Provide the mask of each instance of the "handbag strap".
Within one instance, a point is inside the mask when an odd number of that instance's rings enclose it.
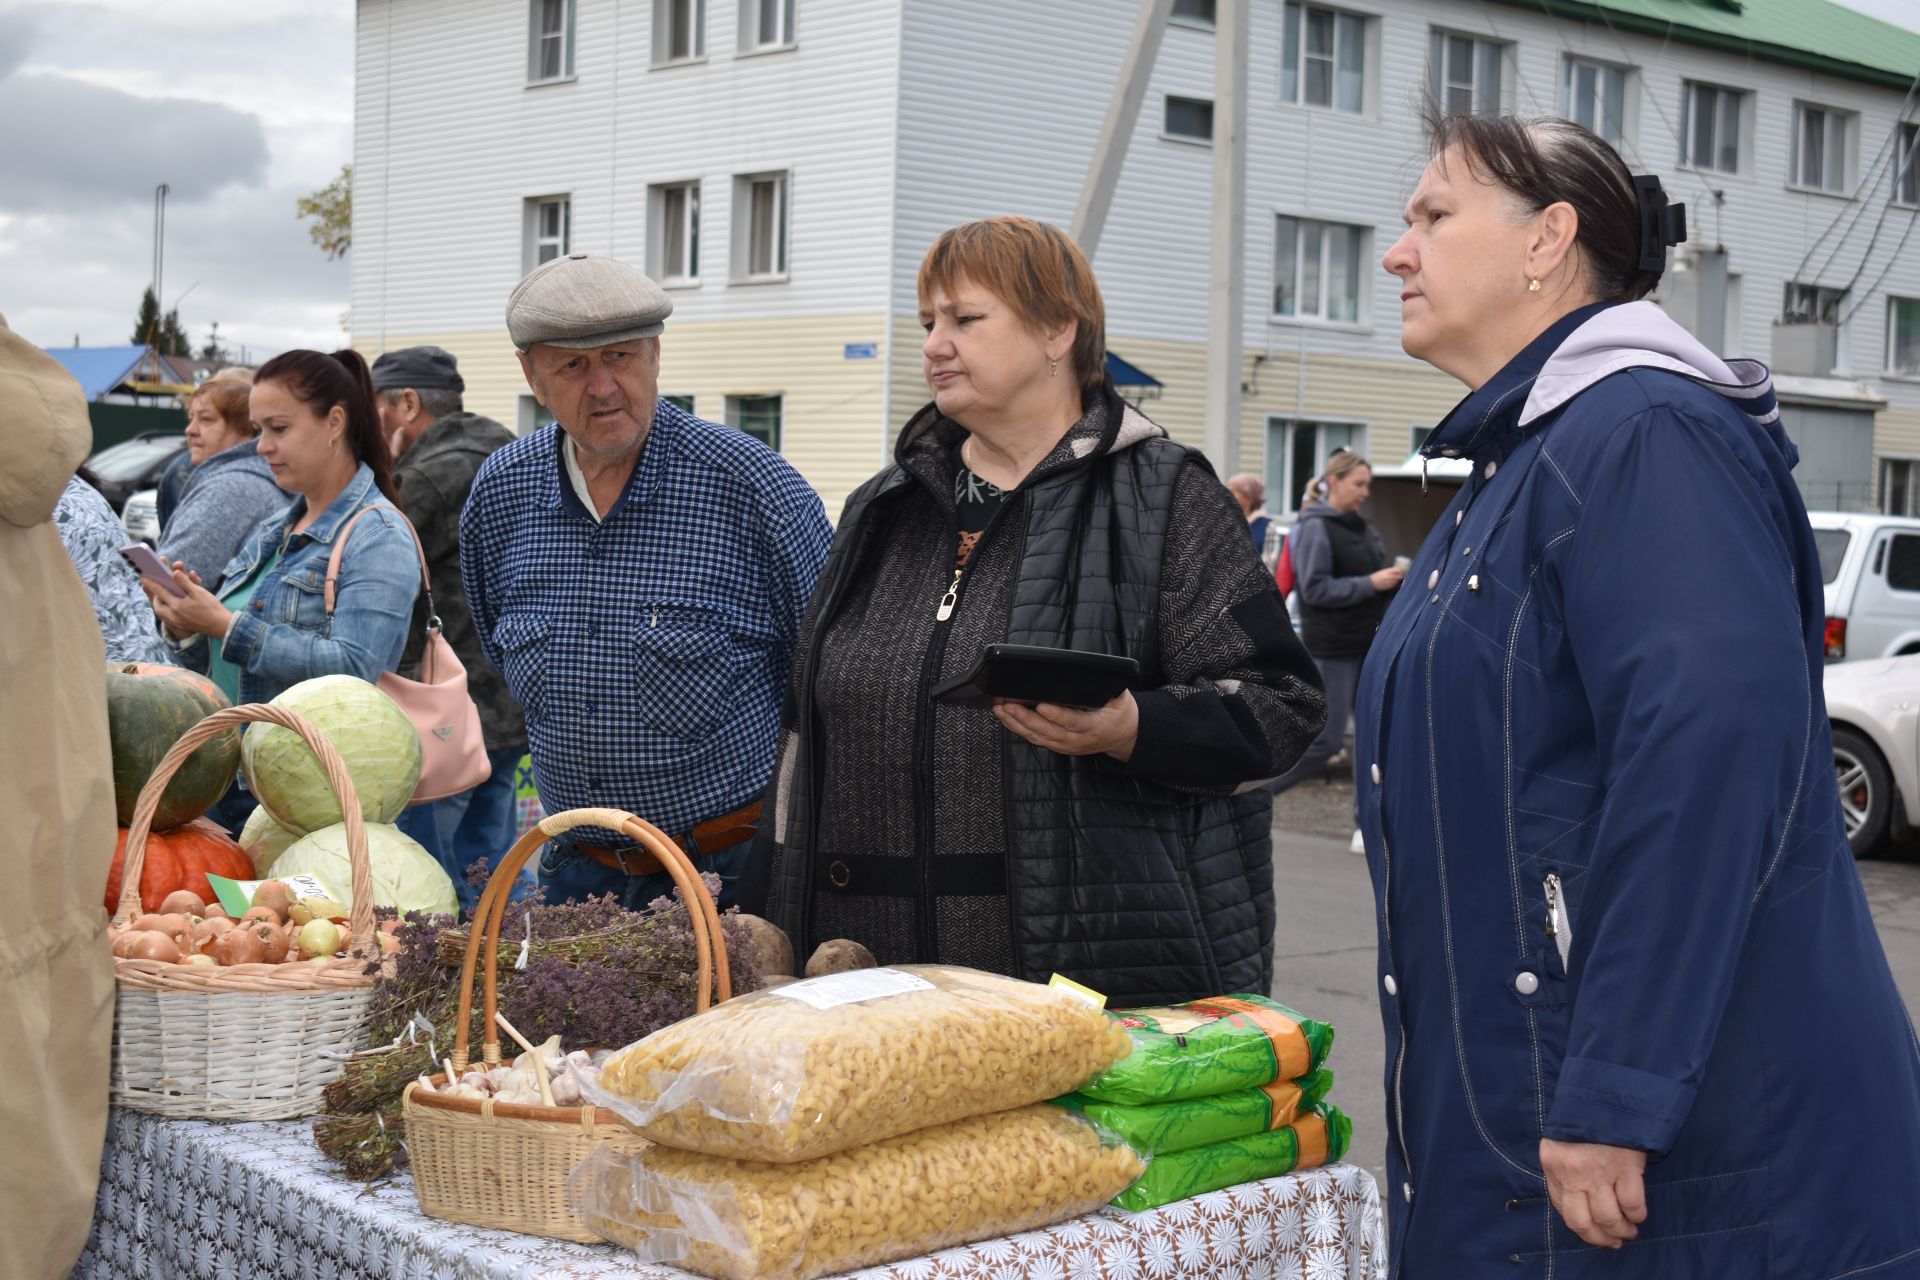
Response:
[[[325,610],[330,621],[335,610],[336,596],[336,585],[345,546],[352,530],[361,517],[374,510],[388,510],[399,516],[415,544],[427,606],[427,629],[429,633],[440,629],[442,623],[434,611],[428,567],[423,547],[416,531],[404,513],[387,503],[376,503],[361,508],[342,526],[335,538],[330,555],[323,589]]]

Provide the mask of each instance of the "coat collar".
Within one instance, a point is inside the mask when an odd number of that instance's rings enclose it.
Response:
[[[330,544],[345,521],[369,500],[370,493],[384,502],[384,497],[378,494],[371,468],[363,461],[345,488],[298,536],[312,542]],[[305,497],[298,497],[280,518],[281,528],[276,534],[276,539],[294,524],[307,509]]]
[[[1578,309],[1559,319],[1530,343],[1486,383],[1459,402],[1431,434],[1419,452],[1426,458],[1475,458],[1506,453],[1522,433],[1520,416],[1537,376],[1564,341],[1590,319],[1614,304],[1596,303]]]

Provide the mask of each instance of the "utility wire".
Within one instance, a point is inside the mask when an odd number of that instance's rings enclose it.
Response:
[[[1805,270],[1820,245],[1849,212],[1853,213],[1854,219],[1816,272],[1816,277],[1828,268],[1852,231],[1865,208],[1860,199],[1868,187],[1874,181],[1890,144],[1897,138],[1902,123],[1920,88],[1920,73],[1916,75],[1907,92],[1887,139],[1876,152],[1873,160],[1862,173],[1861,179],[1848,201],[1818,237],[1813,241],[1794,274],[1794,279],[1803,279]]]

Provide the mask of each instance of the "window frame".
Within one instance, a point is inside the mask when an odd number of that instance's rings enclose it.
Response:
[[[571,251],[571,193],[531,196],[524,198],[523,274],[554,258],[566,256]],[[560,231],[557,241],[545,234],[543,227],[543,214],[546,209],[557,205],[560,209]],[[555,244],[555,252],[549,257],[541,257],[541,248],[550,243]]]
[[[738,285],[778,284],[791,280],[792,169],[763,170],[735,175],[733,187],[734,205],[734,246],[730,283]],[[754,193],[757,184],[775,182],[776,199],[775,212],[776,233],[774,270],[753,271],[756,204]]]
[[[1471,80],[1465,87],[1471,104],[1466,114],[1494,114],[1504,111],[1508,78],[1507,65],[1511,44],[1487,36],[1435,25],[1429,27],[1427,86],[1430,99],[1448,114],[1455,114],[1449,100],[1454,85],[1448,77],[1452,64],[1452,41],[1468,42]],[[1490,64],[1494,75],[1490,102],[1479,80]]]
[[[664,288],[692,288],[701,285],[701,259],[702,181],[696,178],[655,184],[649,187],[648,213],[652,230],[649,236],[649,274]],[[677,264],[668,261],[671,246],[670,203],[675,195],[691,196],[681,209],[683,225],[681,230],[686,250],[685,273],[672,270]]]
[[[1682,80],[1680,135],[1681,151],[1680,166],[1702,172],[1741,176],[1749,172],[1751,150],[1749,136],[1753,113],[1750,107],[1751,91],[1698,80]],[[1716,158],[1711,162],[1702,163],[1695,160],[1695,113],[1702,95],[1711,95],[1714,106],[1714,123],[1710,149]],[[1734,117],[1731,123],[1733,155],[1733,168],[1722,167],[1718,157],[1725,151],[1726,141],[1721,135],[1721,126],[1726,122],[1722,103],[1732,103]]]
[[[1889,294],[1887,298],[1885,357],[1884,371],[1887,377],[1920,380],[1920,298]],[[1914,351],[1914,366],[1910,369],[1901,369],[1897,360],[1898,343],[1897,312],[1902,305],[1911,307],[1912,330],[1909,339]]]
[[[1378,59],[1374,36],[1374,20],[1370,15],[1308,0],[1283,0],[1282,12],[1280,100],[1283,105],[1350,116],[1367,116],[1372,112],[1373,68]],[[1307,100],[1309,61],[1320,57],[1310,52],[1309,14],[1327,14],[1331,23],[1329,50],[1326,55],[1328,100],[1325,104]],[[1358,43],[1359,94],[1357,106],[1340,106],[1343,53]],[[1290,46],[1294,53],[1291,66],[1287,55]],[[1288,94],[1289,76],[1292,83],[1292,97]],[[1352,37],[1343,43],[1342,32]]]
[[[1782,320],[1799,323],[1826,323],[1839,327],[1840,314],[1848,299],[1851,290],[1806,281],[1788,280],[1783,283]],[[1811,313],[1796,305],[1796,293],[1811,294],[1813,301]]]
[[[539,402],[538,398],[531,391],[522,391],[516,399],[516,419],[514,431],[517,436],[530,435],[541,428],[557,421],[549,410]]]
[[[1789,142],[1789,160],[1788,187],[1795,190],[1825,195],[1846,197],[1854,176],[1854,140],[1857,135],[1857,113],[1824,106],[1816,103],[1797,100],[1793,102]],[[1822,117],[1821,142],[1823,169],[1837,159],[1838,174],[1834,185],[1826,185],[1824,171],[1820,182],[1809,182],[1803,169],[1806,116],[1817,114]]]
[[[1364,268],[1369,257],[1372,228],[1363,224],[1341,222],[1277,211],[1273,215],[1268,317],[1270,323],[1310,325],[1363,331],[1370,325],[1368,275]],[[1353,260],[1348,270],[1353,290],[1354,314],[1351,319],[1333,317],[1328,310],[1332,292],[1328,286],[1333,277],[1329,270],[1333,237],[1326,232],[1336,229],[1347,233],[1352,244]],[[1296,309],[1290,314],[1279,309],[1279,275],[1282,253],[1281,239],[1285,223],[1293,223],[1293,291]],[[1310,226],[1319,236],[1319,261],[1313,265],[1319,301],[1313,313],[1301,313],[1297,301],[1305,293],[1307,237],[1300,232]]]
[[[1264,477],[1268,487],[1268,508],[1276,516],[1297,515],[1301,509],[1300,498],[1308,477],[1293,477],[1294,461],[1293,434],[1298,428],[1311,427],[1314,431],[1315,476],[1324,471],[1327,459],[1336,447],[1344,447],[1367,457],[1371,431],[1369,422],[1361,419],[1325,418],[1274,413],[1265,416],[1266,463]],[[1333,445],[1327,437],[1328,428],[1348,433],[1345,444]],[[1276,431],[1281,434],[1284,442],[1276,456],[1275,445]]]
[[[1192,145],[1211,147],[1213,142],[1214,100],[1169,93],[1163,96],[1163,106],[1161,136],[1165,140]],[[1201,135],[1176,131],[1172,127],[1173,106],[1177,103],[1187,106],[1200,106],[1205,108],[1208,128],[1205,135]]]
[[[740,0],[737,56],[753,56],[787,51],[797,48],[797,0]],[[760,33],[769,9],[775,12],[780,38],[770,42],[761,40]]]
[[[1618,137],[1609,137],[1605,130],[1590,124],[1585,126],[1617,148],[1626,145],[1631,127],[1630,117],[1636,68],[1632,66],[1569,53],[1562,54],[1557,105],[1561,116],[1583,124],[1575,109],[1578,74],[1583,70],[1593,72],[1595,100],[1592,115],[1597,124],[1605,121],[1605,98],[1610,77],[1618,77],[1620,97],[1616,119]]]
[[[777,453],[783,453],[785,422],[785,406],[786,392],[728,394],[726,398],[726,425],[749,435],[767,445]],[[747,410],[748,402],[761,403],[770,401],[774,405],[773,440],[769,442],[742,424],[741,419]]]
[[[1204,4],[1210,9],[1209,15],[1185,14],[1178,11],[1182,0],[1175,0],[1168,20],[1171,25],[1212,32],[1217,29],[1217,9],[1216,0],[1186,0],[1187,3]]]
[[[659,69],[703,63],[707,58],[707,0],[654,0],[652,30],[651,69]],[[691,28],[688,53],[674,54],[675,18],[682,9],[690,16]]]
[[[529,0],[529,43],[526,88],[569,82],[576,80],[575,65],[577,22],[577,0]],[[560,41],[559,71],[551,75],[541,75],[543,42],[554,37]],[[550,1],[561,4],[563,19],[559,32],[548,32],[543,25],[544,11]]]
[[[659,393],[659,399],[674,403],[684,412],[693,417],[698,417],[698,396],[696,392],[669,392],[663,391]]]
[[[1920,208],[1920,121],[1904,121],[1898,123],[1894,161],[1892,168],[1893,185],[1890,200],[1897,208]]]

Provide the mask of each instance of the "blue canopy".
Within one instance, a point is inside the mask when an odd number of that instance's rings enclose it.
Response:
[[[88,402],[99,399],[128,378],[147,353],[148,347],[141,345],[58,348],[48,349],[47,353],[66,368],[81,385]]]
[[[1131,388],[1143,391],[1157,391],[1163,387],[1162,382],[1109,350],[1105,358],[1106,369],[1115,387],[1124,391]]]

